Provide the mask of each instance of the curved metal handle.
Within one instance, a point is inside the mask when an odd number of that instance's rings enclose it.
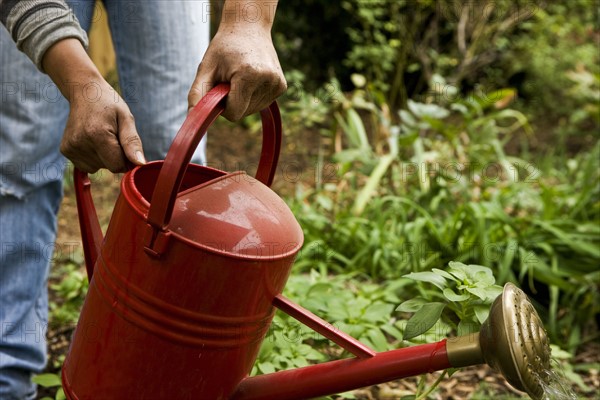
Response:
[[[99,255],[103,236],[91,193],[91,183],[87,173],[75,168],[73,174],[78,215],[88,279],[88,281],[91,281],[93,274],[95,264]]]
[[[151,201],[147,220],[156,232],[165,230],[171,218],[173,209],[177,194],[188,165],[195,150],[208,128],[225,109],[225,99],[229,92],[229,84],[219,84],[214,88],[191,110],[175,138],[161,168]],[[275,101],[266,109],[261,111],[263,134],[263,142],[261,156],[256,176],[258,180],[268,186],[272,183],[280,151],[282,131],[280,113]]]

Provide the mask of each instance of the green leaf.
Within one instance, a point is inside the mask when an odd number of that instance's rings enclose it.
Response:
[[[580,240],[574,240],[569,234],[562,230],[554,226],[553,224],[542,221],[533,221],[534,223],[553,235],[563,243],[578,253],[592,257],[596,259],[600,258],[600,249],[597,245]]]
[[[383,322],[387,321],[390,317],[391,313],[393,310],[393,305],[386,303],[380,302],[376,302],[366,307],[364,314],[364,318],[369,321],[374,322]]]
[[[434,272],[439,275],[451,281],[457,280],[456,279],[454,276],[443,270],[435,268],[432,268],[432,272]]]
[[[566,351],[561,349],[559,346],[552,344],[550,346],[552,358],[559,360],[568,360],[574,357],[572,354]]]
[[[406,312],[416,312],[421,309],[424,304],[426,304],[426,300],[425,300],[421,298],[414,298],[409,300],[408,300],[399,305],[395,310],[395,311]]]
[[[425,271],[423,272],[411,273],[403,276],[404,277],[418,281],[426,282],[434,284],[437,287],[442,290],[446,287],[446,282],[445,278],[433,272]]]
[[[449,115],[449,111],[437,105],[433,104],[426,104],[415,102],[409,99],[408,102],[408,107],[411,112],[415,115],[419,117],[428,117],[436,119],[441,119],[445,118]]]
[[[373,345],[376,351],[386,351],[388,348],[388,344],[385,336],[380,329],[376,328],[372,328],[367,332],[367,336],[370,340]]]
[[[417,122],[412,115],[408,111],[404,110],[400,110],[399,113],[401,119],[403,124],[405,124],[408,126],[413,127],[417,125]]]
[[[340,397],[344,399],[356,399],[356,396],[353,391],[349,392],[346,392],[339,394],[336,395],[336,397]],[[326,397],[318,400],[329,400],[333,398],[328,396]]]
[[[464,282],[467,278],[467,265],[464,264],[460,262],[451,261],[448,265],[448,272],[454,276],[459,281]]]
[[[486,300],[487,298],[487,292],[484,288],[474,287],[466,287],[466,289],[468,292],[473,294],[478,297],[482,300]]]
[[[474,311],[477,318],[480,324],[483,324],[488,317],[490,309],[490,307],[485,305],[475,305],[474,307]]]
[[[56,393],[55,398],[55,400],[66,400],[66,396],[63,389],[62,390],[62,386]]]
[[[496,285],[492,285],[485,288],[486,293],[488,302],[492,302],[494,300],[500,295],[502,294],[503,288],[502,286]]]
[[[309,363],[306,358],[300,356],[296,356],[292,361],[293,366],[297,368],[299,368],[304,367],[309,365]]]
[[[495,283],[495,279],[491,270],[487,269],[489,270],[476,271],[474,275],[475,282],[476,282],[478,286],[487,286],[492,285]]]
[[[365,208],[368,202],[376,192],[379,186],[379,183],[382,178],[395,158],[396,157],[390,154],[381,157],[376,167],[371,174],[363,188],[357,195],[352,211],[354,215],[361,215]]]
[[[492,270],[488,267],[472,264],[468,265],[458,262],[449,262],[448,272],[454,276],[460,281],[464,283],[471,284],[482,283],[486,285],[494,284],[495,280]]]
[[[312,296],[321,296],[332,292],[333,288],[333,284],[326,282],[319,282],[314,284],[313,284],[308,291],[306,295],[307,297]]]
[[[457,335],[460,336],[469,335],[478,332],[480,327],[479,324],[475,323],[474,321],[468,320],[461,320],[458,325],[457,331]]]
[[[471,296],[467,293],[465,293],[461,295],[457,294],[450,288],[446,288],[442,290],[444,295],[448,300],[455,302],[459,302],[466,301]]]
[[[434,302],[425,304],[422,308],[411,317],[407,323],[404,333],[403,340],[409,340],[428,331],[432,327],[433,327],[440,317],[443,310],[446,305],[445,303]]]
[[[403,336],[401,331],[394,326],[392,325],[382,325],[380,329],[397,340],[402,340]]]
[[[266,374],[270,373],[275,372],[275,367],[272,363],[267,361],[267,362],[260,363],[259,362],[258,367],[261,373]]]
[[[47,373],[46,374],[42,374],[36,375],[32,378],[32,381],[37,384],[44,387],[52,387],[61,386],[61,381],[59,375],[55,374]]]

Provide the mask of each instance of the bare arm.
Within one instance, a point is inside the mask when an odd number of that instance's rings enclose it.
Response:
[[[126,104],[102,77],[88,56],[84,48],[88,41],[87,36],[64,0],[46,0],[8,1],[0,0],[0,22],[6,27],[18,48],[26,54],[38,68],[49,75],[70,103],[70,114],[61,144],[61,151],[79,168],[87,172],[94,172],[100,168],[105,167],[114,172],[126,170],[126,158],[133,163],[140,164],[144,162],[141,143],[136,131],[133,119]]]
[[[126,103],[103,78],[78,40],[67,38],[52,45],[45,53],[42,60],[43,68],[57,85],[61,92],[70,103],[70,112],[61,145],[61,152],[81,170],[91,173],[104,167],[114,172],[125,172],[127,160],[137,165],[145,163],[141,141],[137,133],[133,117]]]
[[[271,30],[278,1],[270,0],[226,0],[218,31],[212,41],[198,69],[197,75],[188,95],[188,106],[193,107],[212,87],[221,82],[230,82],[231,90],[223,116],[233,121],[240,119],[244,116],[259,111],[267,106],[285,91],[287,87],[271,37]]]

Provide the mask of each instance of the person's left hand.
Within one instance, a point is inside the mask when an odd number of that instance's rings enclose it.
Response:
[[[288,88],[275,50],[273,46],[269,30],[257,24],[249,24],[242,26],[221,26],[212,41],[200,65],[195,79],[189,92],[188,99],[189,108],[194,107],[203,96],[211,89],[219,83],[224,82],[230,83],[230,92],[226,101],[226,107],[222,115],[232,121],[237,121],[245,116],[259,111],[265,108],[270,104]]]

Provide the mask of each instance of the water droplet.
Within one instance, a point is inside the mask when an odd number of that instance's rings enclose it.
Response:
[[[532,377],[540,387],[542,393],[541,400],[575,400],[578,398],[571,388],[567,380],[561,372],[559,363],[552,359],[553,369],[543,369],[537,368],[533,365],[529,363],[530,370]]]

